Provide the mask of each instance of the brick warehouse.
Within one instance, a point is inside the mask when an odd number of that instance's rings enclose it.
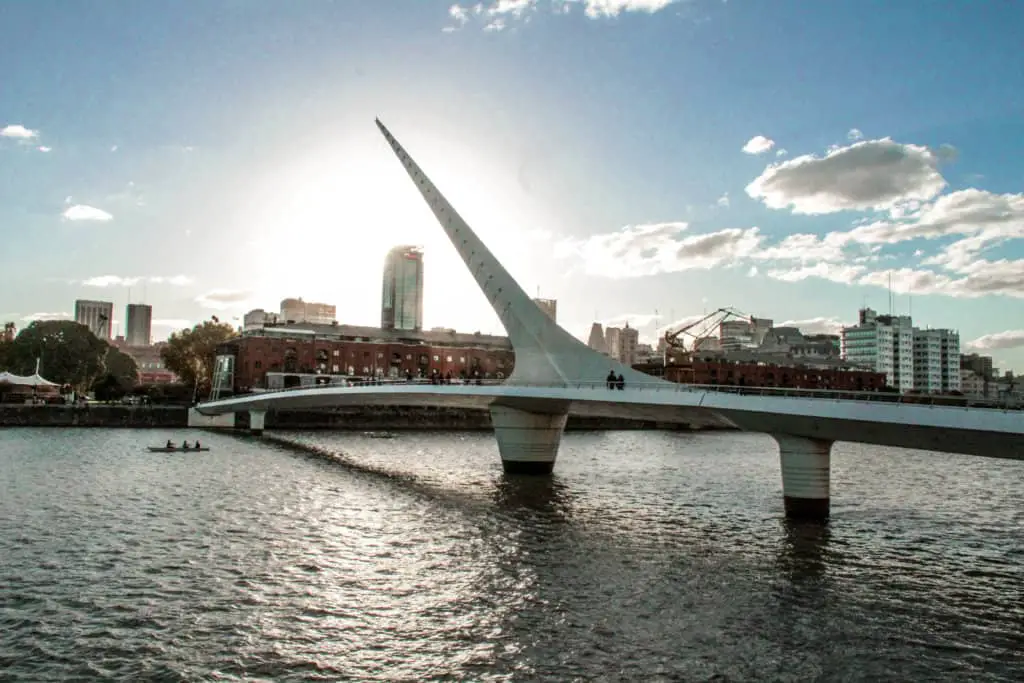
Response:
[[[689,363],[670,364],[666,367],[637,365],[635,369],[653,374],[660,374],[669,381],[688,384],[787,388],[854,391],[879,391],[886,387],[886,374],[872,371],[835,368],[818,368],[803,366],[725,360],[721,359],[696,359]]]
[[[244,393],[254,389],[269,388],[268,373],[337,375],[361,377],[424,377],[437,376],[496,378],[508,377],[514,367],[514,354],[507,338],[477,333],[458,333],[452,330],[411,331],[344,325],[270,325],[250,330],[220,346],[216,354],[234,356],[234,392]]]

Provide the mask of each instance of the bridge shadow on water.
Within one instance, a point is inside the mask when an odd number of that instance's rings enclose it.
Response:
[[[265,434],[260,440],[298,455],[340,468],[349,473],[367,477],[401,487],[404,491],[440,502],[448,508],[463,508],[468,515],[489,511],[524,522],[542,521],[547,525],[559,525],[569,523],[573,503],[571,489],[555,475],[551,477],[536,477],[504,474],[498,469],[479,473],[473,478],[454,487],[448,482],[433,481],[428,475],[383,465],[377,465],[359,461],[339,449],[326,447],[269,434]]]

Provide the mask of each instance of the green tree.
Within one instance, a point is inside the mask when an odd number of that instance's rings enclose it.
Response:
[[[166,368],[173,372],[188,386],[197,386],[200,393],[204,395],[208,393],[212,384],[212,375],[215,364],[217,346],[235,336],[235,330],[231,325],[209,321],[205,321],[191,328],[172,334],[161,351],[161,356]]]
[[[109,346],[105,358],[105,371],[106,375],[113,376],[119,385],[123,387],[126,391],[135,386],[138,382],[138,370],[137,365],[134,359],[113,346]]]
[[[9,347],[6,360],[10,371],[17,374],[26,375],[34,372],[37,358],[41,363],[40,372],[46,379],[61,384],[67,384],[78,390],[89,388],[105,369],[104,362],[109,345],[95,336],[86,326],[70,321],[35,321],[21,331]]]
[[[92,391],[98,400],[118,400],[138,383],[138,374],[136,361],[113,346],[108,346],[104,359],[104,368],[103,373],[92,385]]]

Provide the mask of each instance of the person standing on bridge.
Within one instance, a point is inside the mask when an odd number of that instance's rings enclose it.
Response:
[[[616,387],[620,390],[624,390],[625,382],[623,375],[620,373],[616,379]]]
[[[606,384],[608,389],[614,390],[617,382],[617,378],[614,370],[610,370],[609,374],[606,379]]]

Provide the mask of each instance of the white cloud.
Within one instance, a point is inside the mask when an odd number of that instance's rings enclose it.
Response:
[[[67,208],[62,214],[65,219],[71,221],[79,221],[106,222],[112,220],[113,216],[109,213],[101,209],[86,205],[76,204]]]
[[[44,153],[48,153],[52,151],[52,147],[43,145],[37,147],[37,151]]]
[[[137,284],[144,281],[155,284],[167,284],[177,286],[184,286],[192,283],[192,279],[185,275],[165,276],[151,276],[147,277],[137,276],[132,276],[103,275],[84,279],[81,284],[85,286],[105,288],[118,286],[125,287],[135,286]]]
[[[864,138],[863,132],[856,128],[853,128],[848,131],[847,136],[847,140],[855,142],[861,140]]]
[[[528,21],[531,15],[543,6],[555,14],[568,14],[574,6],[582,7],[585,16],[591,19],[614,18],[625,12],[644,12],[653,14],[681,0],[489,0],[472,6],[456,4],[449,6],[448,15],[456,23],[441,30],[452,32],[464,26],[475,16],[484,19],[484,31],[500,31],[507,27],[510,21],[520,20]]]
[[[1012,260],[1003,259],[999,261],[978,261],[964,277],[958,277],[927,270],[904,268],[868,273],[859,280],[859,284],[888,287],[891,273],[893,291],[899,294],[938,294],[961,298],[976,298],[989,295],[1000,295],[1024,299],[1024,259]]]
[[[807,262],[816,261],[838,262],[846,260],[847,256],[844,251],[844,247],[848,244],[849,240],[846,233],[830,233],[823,237],[813,234],[800,233],[786,236],[781,242],[763,249],[753,254],[753,258],[760,260],[774,260]]]
[[[574,0],[582,3],[585,7],[586,16],[593,18],[618,16],[622,12],[640,12],[655,13],[667,7],[678,0]]]
[[[768,207],[778,209],[789,207],[796,214],[824,214],[847,210],[889,209],[909,200],[929,201],[946,188],[946,182],[937,169],[939,157],[927,147],[897,143],[888,138],[878,140],[864,141],[831,150],[823,157],[805,155],[780,163],[770,165],[745,189],[751,197],[762,200]]]
[[[195,301],[202,307],[217,310],[222,310],[236,308],[248,301],[252,297],[251,292],[238,290],[227,290],[219,289],[208,292],[196,297]]]
[[[717,206],[724,208],[728,208],[730,205],[730,200],[728,191],[718,198],[716,202]]]
[[[70,313],[63,312],[51,313],[42,312],[38,313],[33,313],[22,317],[22,321],[26,322],[56,320],[64,320],[69,319],[72,317]]]
[[[88,278],[81,283],[85,286],[103,288],[117,286],[133,286],[139,282],[141,278],[135,277],[124,277],[113,275],[104,275]]]
[[[812,265],[804,265],[791,269],[775,269],[768,271],[767,276],[786,282],[797,282],[814,277],[844,284],[853,284],[868,269],[861,265],[850,265],[820,262]]]
[[[786,155],[787,155],[788,151],[784,148],[779,148],[776,152],[776,157],[782,157]]]
[[[10,124],[0,129],[0,137],[3,137],[22,140],[30,140],[38,137],[40,131],[30,129],[20,124]]]
[[[147,279],[154,284],[167,284],[175,286],[184,286],[192,283],[193,279],[184,275],[177,275],[173,276],[153,276]]]
[[[814,318],[795,320],[788,320],[780,323],[776,323],[776,327],[796,327],[800,329],[802,333],[806,335],[817,334],[827,334],[838,335],[843,327],[849,324],[834,317],[814,317]]]
[[[891,244],[919,238],[932,239],[955,235],[967,235],[971,237],[955,244],[945,257],[933,257],[935,264],[959,262],[972,257],[984,249],[1008,239],[1024,238],[1024,194],[996,194],[976,189],[966,189],[942,196],[895,221],[881,221],[861,226],[848,233],[851,240],[869,244]]]
[[[972,341],[968,342],[967,346],[974,349],[985,350],[996,350],[1017,348],[1024,347],[1024,330],[1008,330],[1002,332],[987,334],[980,337]]]
[[[774,141],[762,135],[758,135],[753,137],[743,146],[742,151],[747,154],[756,155],[762,154],[772,149],[775,145]]]
[[[682,222],[667,223],[627,226],[616,232],[595,235],[583,240],[567,240],[556,247],[556,256],[577,256],[582,259],[587,272],[596,275],[615,278],[628,278],[694,269],[709,269],[716,266],[731,265],[755,252],[759,246],[762,238],[757,228],[741,229],[726,229],[711,233],[684,236],[689,224]]]

